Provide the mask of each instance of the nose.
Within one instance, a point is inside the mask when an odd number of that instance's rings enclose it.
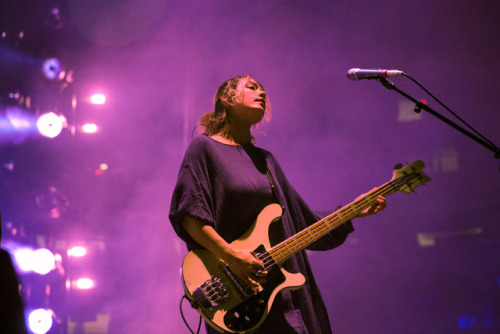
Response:
[[[267,95],[265,91],[261,89],[259,89],[258,94],[259,96],[265,99]]]

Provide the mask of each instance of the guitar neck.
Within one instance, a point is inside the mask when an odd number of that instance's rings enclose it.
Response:
[[[391,181],[375,189],[359,199],[345,206],[317,222],[293,236],[274,246],[268,252],[276,263],[281,264],[295,253],[304,249],[316,241],[348,221],[358,216],[361,212],[375,203],[376,199],[379,195],[386,196],[397,191],[393,186]]]

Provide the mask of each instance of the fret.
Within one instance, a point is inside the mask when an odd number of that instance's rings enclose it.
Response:
[[[345,206],[344,211],[345,217],[342,222],[343,223],[353,218],[356,214],[355,206],[354,205],[350,205],[346,207]]]
[[[316,236],[315,232],[310,229],[307,229],[303,231],[306,232],[308,235],[307,239],[308,238],[315,238]]]
[[[340,210],[336,215],[340,217],[340,221],[344,222],[346,220],[342,212]]]

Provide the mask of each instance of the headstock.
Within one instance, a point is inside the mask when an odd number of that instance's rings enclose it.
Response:
[[[398,191],[408,194],[414,190],[414,188],[431,180],[427,175],[422,172],[422,170],[425,166],[424,161],[418,160],[404,167],[400,164],[396,165],[393,172],[393,177],[390,182],[393,187]]]

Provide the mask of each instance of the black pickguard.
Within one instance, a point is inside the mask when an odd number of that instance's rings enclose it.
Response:
[[[263,291],[249,297],[241,303],[227,312],[224,317],[224,322],[227,327],[233,331],[246,331],[257,325],[257,324],[268,310],[268,302],[271,295],[277,286],[284,282],[286,278],[281,271],[279,266],[273,264],[272,266],[268,265],[268,274],[266,277],[266,283],[261,284]],[[263,245],[260,245],[254,252],[264,254],[266,251]]]

